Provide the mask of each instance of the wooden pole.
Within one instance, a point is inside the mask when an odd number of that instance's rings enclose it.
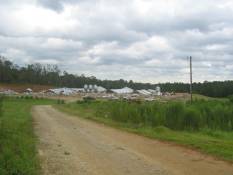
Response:
[[[191,105],[193,100],[192,93],[192,58],[190,55],[190,99]]]

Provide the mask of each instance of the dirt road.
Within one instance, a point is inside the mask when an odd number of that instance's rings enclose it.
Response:
[[[39,155],[42,161],[42,174],[47,175],[233,175],[233,165],[220,161],[185,148],[166,143],[161,142],[125,132],[100,124],[87,120],[67,115],[56,110],[49,106],[35,106],[33,109],[33,115],[35,123],[35,129],[40,141],[38,147],[39,151]]]

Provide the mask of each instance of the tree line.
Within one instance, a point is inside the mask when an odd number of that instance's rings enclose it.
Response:
[[[117,88],[121,88],[127,86],[134,89],[155,89],[155,87],[159,85],[163,92],[189,92],[189,83],[161,83],[157,84],[132,82],[132,80],[128,81],[122,79],[118,80],[100,80],[93,76],[77,75],[71,74],[65,71],[63,72],[55,65],[43,65],[38,63],[34,64],[30,64],[26,66],[19,66],[8,60],[7,58],[0,56],[0,83],[24,83],[46,85],[52,85],[58,87],[71,87],[82,88],[86,84],[95,84],[104,87],[108,89]],[[213,97],[225,97],[233,94],[233,81],[221,81],[207,82],[202,83],[193,83],[193,92]]]

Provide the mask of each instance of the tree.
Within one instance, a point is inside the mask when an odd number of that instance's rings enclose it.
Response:
[[[80,88],[87,84],[95,84],[104,87],[108,89],[118,88],[122,88],[126,86],[130,87],[134,89],[154,89],[159,85],[164,92],[189,92],[189,83],[161,83],[157,84],[145,83],[141,83],[133,82],[133,80],[127,81],[122,79],[116,80],[100,80],[93,76],[88,77],[83,74],[79,75],[70,74],[65,71],[62,74],[57,65],[44,65],[37,63],[28,65],[25,67],[20,67],[17,65],[15,65],[4,57],[0,56],[0,82],[9,83],[26,83],[48,85],[60,86],[71,87],[76,87]],[[212,82],[206,81],[203,83],[193,83],[193,92],[213,97],[226,97],[233,94],[233,81],[216,81]]]

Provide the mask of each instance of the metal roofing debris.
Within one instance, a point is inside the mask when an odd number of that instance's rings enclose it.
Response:
[[[159,86],[158,85],[154,91],[154,89],[150,89],[146,90],[145,89],[139,90],[137,90],[138,93],[144,95],[153,95],[151,94],[156,95],[160,96],[161,95],[161,91],[159,90],[161,90]]]
[[[9,95],[13,95],[18,94],[18,93],[10,89],[6,89],[8,90],[0,90],[0,94]]]
[[[75,92],[78,92],[76,93],[81,92],[85,92],[84,88],[69,88],[71,89]]]
[[[156,92],[156,90],[150,89],[148,89],[149,92],[154,93]]]
[[[59,95],[73,95],[82,92],[93,92],[102,93],[107,91],[107,89],[103,87],[95,85],[85,85],[84,88],[67,88],[65,87],[61,88],[57,88],[45,90],[40,92],[41,93],[46,93],[52,95],[52,94]],[[134,90],[128,87],[125,87],[121,89],[111,89],[112,92],[116,94],[122,94],[129,95],[130,93],[130,98],[135,97],[135,98],[141,94],[146,96],[155,95],[162,95],[161,91],[160,93],[160,88],[158,85],[155,90],[153,89],[147,89],[149,90],[144,89],[140,90],[136,90],[137,93],[134,93]],[[0,94],[5,94],[9,95],[16,94],[18,93],[14,91],[9,89],[0,89]],[[110,94],[102,97],[103,98],[108,98],[110,99],[117,98],[119,97],[115,97],[112,93],[112,97]],[[30,88],[25,89],[25,93],[31,93],[34,91]],[[95,90],[87,90],[87,88],[91,88]]]
[[[90,84],[91,85],[86,85],[85,83],[84,88],[84,90],[87,92],[104,92],[107,90],[103,87],[99,86]]]
[[[62,95],[70,95],[76,92],[70,88],[58,88],[56,89],[50,89],[46,92],[51,92],[55,94]]]
[[[34,91],[30,88],[28,88],[24,91],[27,92],[32,92]]]
[[[109,99],[116,100],[120,98],[115,96],[116,95],[110,94],[106,94],[108,95],[104,95],[101,97],[105,99]]]
[[[121,89],[111,89],[112,92],[119,94],[127,94],[132,93],[135,91],[133,89],[126,87],[125,87]]]
[[[98,93],[99,92],[105,92],[106,90],[106,88],[99,86],[98,85],[96,89]]]
[[[137,90],[137,92],[143,95],[153,95],[151,94],[153,93],[148,90],[143,89],[141,90]]]
[[[69,88],[63,87],[65,88],[60,88],[50,89],[47,91],[45,92],[49,93],[53,93],[59,95],[70,95],[75,94],[81,92],[85,92],[85,89],[83,88]],[[96,90],[94,91],[99,92],[105,92],[106,90],[106,89],[100,86],[96,86]]]

